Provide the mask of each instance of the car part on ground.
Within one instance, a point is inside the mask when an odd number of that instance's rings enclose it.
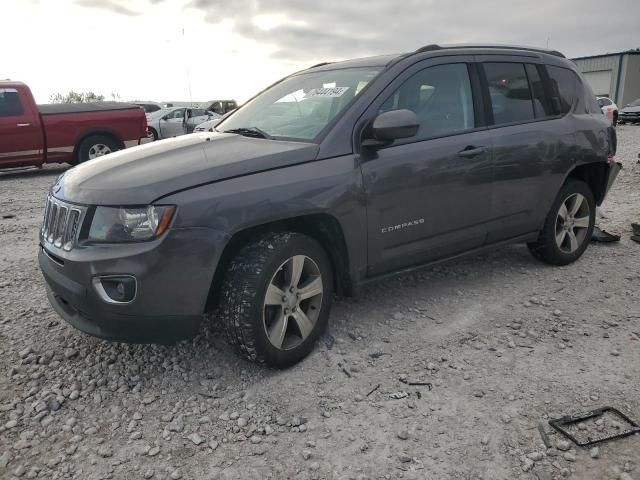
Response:
[[[68,322],[91,334],[113,339],[144,341],[169,331],[171,337],[194,332],[207,311],[221,323],[231,344],[249,358],[278,368],[293,364],[308,354],[326,325],[332,294],[350,295],[365,283],[506,243],[527,243],[537,259],[563,266],[580,258],[592,235],[596,206],[602,203],[620,168],[615,162],[615,129],[609,125],[588,85],[575,70],[575,65],[557,53],[517,47],[474,46],[444,47],[432,45],[407,55],[375,57],[317,66],[283,79],[221,121],[215,131],[186,135],[96,159],[66,172],[51,190],[55,201],[87,212],[67,251],[42,234],[39,257],[52,305]],[[135,299],[115,305],[105,301],[104,292],[128,299],[135,283]],[[161,208],[175,208],[161,232]],[[92,236],[90,227],[96,217],[103,230]],[[176,124],[181,128],[184,117],[177,115]]]
[[[549,420],[549,425],[580,447],[586,447],[605,442],[626,437],[640,433],[640,425],[616,408],[610,407],[603,407],[584,413],[577,414]],[[626,424],[627,429],[617,428],[615,433],[607,434],[597,434],[591,433],[577,437],[579,430],[571,431],[570,428],[580,424],[585,425],[585,422],[601,417],[606,414],[610,414],[617,419],[617,424]],[[588,427],[584,430],[588,431]]]

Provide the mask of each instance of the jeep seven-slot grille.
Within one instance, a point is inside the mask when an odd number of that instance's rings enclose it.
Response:
[[[70,251],[75,246],[84,212],[84,208],[76,205],[72,205],[49,196],[46,203],[42,228],[41,233],[43,241],[57,248],[61,248],[66,251]]]

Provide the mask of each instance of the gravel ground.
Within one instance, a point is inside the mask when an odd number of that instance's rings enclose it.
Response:
[[[37,236],[47,189],[63,167],[0,174],[0,212],[16,215],[0,221],[0,478],[155,479],[310,479],[557,479],[640,479],[640,435],[607,443],[594,450],[578,448],[549,432],[552,449],[544,446],[537,428],[540,421],[611,404],[640,421],[640,245],[629,240],[631,221],[640,221],[640,127],[619,127],[619,159],[626,165],[605,205],[603,228],[623,234],[619,245],[591,245],[580,262],[559,269],[536,262],[522,245],[509,247],[368,287],[359,298],[336,301],[329,332],[308,359],[286,371],[270,371],[240,360],[217,337],[215,327],[205,327],[196,339],[173,346],[117,344],[91,338],[66,325],[48,306],[36,258]],[[607,433],[621,427],[613,418],[582,427]]]

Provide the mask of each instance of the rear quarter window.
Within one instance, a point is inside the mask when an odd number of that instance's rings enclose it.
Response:
[[[23,110],[18,93],[15,89],[0,89],[0,117],[18,116],[23,114]]]
[[[572,109],[577,99],[577,95],[579,82],[577,75],[571,70],[560,67],[552,66],[546,66],[549,77],[549,85],[550,101],[553,112],[557,115],[567,115]]]

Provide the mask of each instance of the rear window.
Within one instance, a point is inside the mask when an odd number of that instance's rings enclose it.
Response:
[[[516,63],[485,63],[484,68],[488,85],[495,125],[532,121],[535,117],[531,95],[524,65]]]
[[[18,116],[23,114],[23,110],[17,91],[14,89],[0,89],[0,117]]]
[[[547,66],[547,70],[550,80],[550,96],[552,109],[556,115],[564,115],[568,113],[572,110],[577,94],[577,76],[573,71],[564,68],[552,66]]]

